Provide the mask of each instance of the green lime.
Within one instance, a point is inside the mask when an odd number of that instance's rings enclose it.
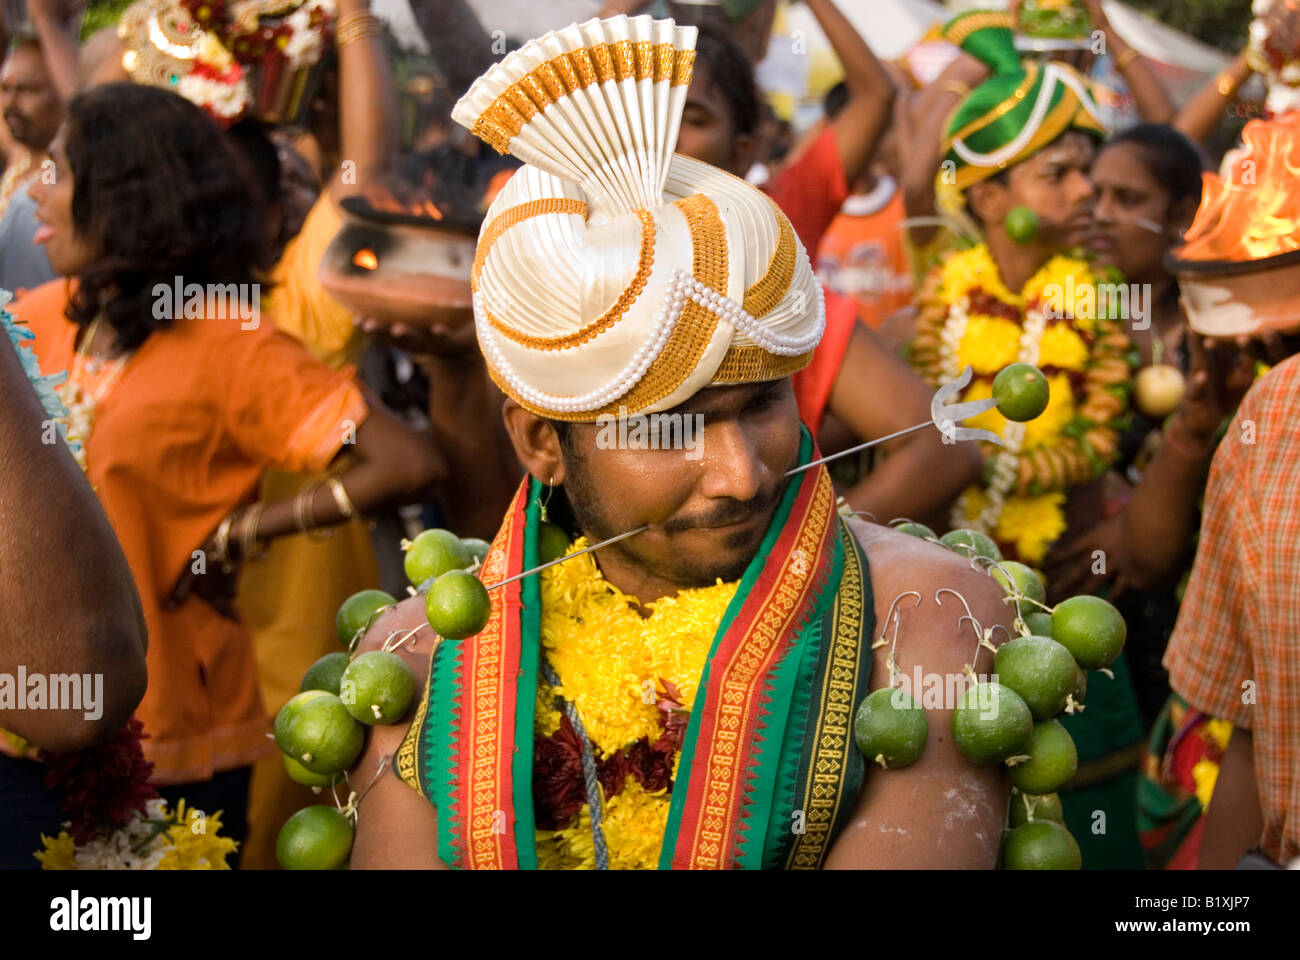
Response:
[[[284,704],[274,720],[273,730],[276,744],[284,752],[288,752],[288,730],[300,707],[304,704],[319,697],[327,695],[329,691],[311,689],[298,693]]]
[[[1033,729],[1032,714],[1022,698],[1013,690],[993,680],[971,685],[958,699],[952,717],[952,729],[955,743],[965,756],[980,765],[992,765],[1020,752],[1028,741]]]
[[[1016,827],[1007,837],[1003,849],[1004,870],[1077,870],[1081,868],[1081,853],[1077,843],[1067,829],[1060,824],[1048,820],[1036,819]]]
[[[897,769],[915,762],[924,750],[928,736],[928,725],[924,711],[919,704],[901,688],[882,688],[871,693],[859,704],[854,721],[854,735],[858,747],[867,758],[872,759],[886,769]]]
[[[987,535],[977,531],[963,528],[950,531],[940,538],[941,543],[956,552],[968,557],[977,556],[1002,561],[1002,554],[996,543]]]
[[[340,699],[352,717],[363,723],[373,725],[394,723],[406,713],[414,697],[415,689],[414,675],[402,658],[391,652],[375,650],[360,655],[348,666],[341,679]]]
[[[539,525],[539,563],[546,563],[564,556],[570,545],[570,540],[562,528],[553,522],[545,522]]]
[[[1008,420],[1022,422],[1033,420],[1042,414],[1047,406],[1049,398],[1049,383],[1041,370],[1031,364],[1015,363],[1002,369],[995,377],[992,386],[992,395],[997,401],[997,409]]]
[[[430,529],[422,532],[408,545],[404,559],[404,570],[412,585],[419,587],[427,580],[438,577],[451,570],[463,569],[472,565],[473,559],[469,550],[456,535],[445,529]]]
[[[490,548],[490,544],[486,541],[479,538],[463,538],[461,542],[472,558],[471,565],[476,561],[480,563],[484,560]]]
[[[938,539],[935,531],[923,524],[908,520],[897,524],[892,527],[895,531],[918,537],[924,539]]]
[[[300,689],[301,691],[320,690],[338,695],[340,679],[348,664],[348,655],[342,651],[327,654],[316,661],[304,675]]]
[[[1058,794],[1035,795],[1027,794],[1013,788],[1009,813],[1009,823],[1012,829],[1032,820],[1045,820],[1063,824],[1063,808]]]
[[[297,783],[311,787],[321,788],[331,786],[338,778],[339,774],[316,774],[309,770],[291,756],[281,753],[285,770],[290,779]]]
[[[1013,242],[1023,245],[1030,243],[1037,237],[1039,230],[1039,219],[1033,210],[1026,206],[1017,206],[1008,211],[1004,219],[1004,228],[1007,235]]]
[[[1076,747],[1070,735],[1059,721],[1053,719],[1035,723],[1028,745],[1021,752],[1028,755],[1029,759],[1008,765],[1010,779],[1013,785],[1025,793],[1040,795],[1054,792],[1069,783],[1076,773],[1078,760]]]
[[[1025,613],[1023,619],[1031,634],[1046,637],[1051,635],[1051,614],[1045,611],[1036,609],[1030,612]]]
[[[1109,666],[1121,654],[1126,638],[1126,626],[1123,617],[1115,607],[1099,597],[1085,595],[1068,598],[1055,607],[1052,619],[1052,637],[1070,650],[1081,667],[1087,669],[1098,669]]]
[[[1022,563],[1015,561],[1001,561],[1000,566],[990,566],[988,573],[1010,594],[1028,598],[1039,603],[1044,603],[1046,599],[1045,588],[1042,581],[1033,569]]]
[[[355,721],[338,697],[330,694],[323,695],[301,705],[289,724],[282,750],[301,762],[311,773],[326,774],[341,772],[353,764],[362,751],[365,740],[364,727]]]
[[[347,862],[353,843],[353,827],[346,817],[333,806],[315,805],[300,810],[288,819],[281,829],[276,841],[276,857],[282,868],[290,870],[331,870],[340,868]]]
[[[440,576],[431,586],[426,597],[426,614],[431,625],[438,634],[449,639],[462,639],[479,633],[487,624],[491,610],[491,602],[487,591],[479,579],[466,571],[454,570]]]
[[[336,633],[341,643],[349,647],[354,638],[367,624],[375,613],[384,607],[395,605],[397,601],[393,596],[382,590],[368,589],[354,594],[341,605],[336,618]]]
[[[999,682],[1019,694],[1037,720],[1045,720],[1061,713],[1075,684],[1077,665],[1069,651],[1062,645],[1047,637],[1030,635],[1012,639],[998,647],[994,660],[994,670]]]

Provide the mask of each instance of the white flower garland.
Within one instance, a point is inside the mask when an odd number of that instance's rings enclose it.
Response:
[[[985,491],[986,503],[974,521],[967,518],[963,502],[959,499],[952,509],[950,521],[953,527],[964,527],[992,535],[1005,507],[1006,498],[1016,483],[1019,471],[1019,456],[1024,442],[1025,424],[1008,420],[1001,434],[1004,445],[995,456],[992,479]],[[954,381],[961,372],[958,368],[960,345],[969,323],[969,297],[965,297],[951,307],[940,335],[939,354],[944,382]],[[1046,320],[1041,311],[1035,309],[1026,313],[1021,333],[1017,362],[1037,365]]]

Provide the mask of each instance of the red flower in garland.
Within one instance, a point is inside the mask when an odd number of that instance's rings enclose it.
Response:
[[[43,783],[47,789],[63,788],[61,811],[68,816],[73,841],[80,846],[102,833],[108,833],[126,824],[134,813],[146,814],[146,802],[158,797],[158,792],[148,784],[154,765],[145,759],[141,745],[144,735],[142,723],[133,716],[124,727],[96,746],[65,754],[42,753],[40,760],[47,765]]]
[[[564,829],[586,801],[585,786],[581,756],[581,744],[568,717],[562,714],[560,728],[550,737],[535,738],[533,775],[534,812],[537,828],[547,830]]]

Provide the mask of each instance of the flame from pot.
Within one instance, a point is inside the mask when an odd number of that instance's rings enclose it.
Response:
[[[364,269],[372,271],[377,269],[379,265],[378,258],[374,252],[368,248],[362,248],[355,253],[352,259],[353,264]]]
[[[1300,113],[1293,112],[1273,121],[1250,121],[1242,132],[1244,147],[1229,153],[1224,165],[1228,179],[1213,173],[1203,173],[1203,198],[1177,258],[1184,261],[1221,261],[1242,262],[1259,260],[1300,249]]]

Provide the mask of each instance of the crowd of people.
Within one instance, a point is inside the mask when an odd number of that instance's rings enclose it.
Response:
[[[289,815],[321,797],[290,778],[270,738],[271,720],[318,658],[339,650],[334,615],[350,596],[373,587],[406,597],[399,542],[430,526],[494,542],[479,572],[502,580],[536,565],[540,525],[557,523],[576,549],[645,525],[646,533],[514,582],[477,638],[400,646],[423,697],[400,723],[372,727],[352,785],[360,794],[352,867],[994,867],[1011,790],[1004,775],[937,741],[916,768],[880,772],[842,732],[865,693],[894,682],[895,653],[876,642],[889,627],[905,669],[947,675],[993,664],[935,591],[959,591],[980,623],[1010,632],[1018,616],[983,570],[890,522],[977,531],[1042,577],[1048,604],[1083,593],[1107,598],[1128,624],[1124,655],[1087,679],[1086,708],[1063,719],[1079,758],[1060,805],[1086,868],[1234,867],[1245,854],[1282,866],[1300,855],[1296,562],[1297,367],[1288,255],[1300,248],[1300,194],[1277,173],[1300,114],[1280,108],[1220,164],[1205,146],[1260,61],[1245,52],[1187,103],[1176,105],[1152,66],[1111,27],[1098,0],[1081,4],[1135,105],[1121,129],[1110,129],[1093,94],[1094,48],[1040,55],[1017,49],[1015,11],[969,11],[941,26],[948,62],[933,76],[878,58],[841,9],[850,0],[805,0],[843,71],[816,125],[785,137],[755,78],[776,9],[761,3],[735,22],[718,7],[611,0],[592,23],[503,51],[463,1],[411,5],[438,68],[438,110],[406,152],[390,47],[366,0],[331,3],[332,50],[306,119],[287,124],[185,98],[193,86],[144,75],[129,30],[78,37],[79,5],[29,0],[30,29],[9,32],[1,74],[0,274],[16,353],[0,348],[0,510],[7,623],[0,674],[104,676],[99,714],[0,705],[0,867],[32,870],[43,839],[57,836],[132,729],[162,800],[220,814],[231,867],[274,868],[276,837]],[[460,299],[357,312],[323,270],[361,201],[432,181],[482,228]],[[1022,425],[989,410],[967,421],[1000,442],[955,442],[928,423],[935,390],[971,371],[962,401],[990,399],[999,370],[1034,363],[1050,383],[1045,413]],[[702,454],[601,448],[599,417],[702,415]],[[428,626],[423,596],[410,596],[375,620],[359,651]],[[1193,280],[1223,263],[1283,273],[1239,295],[1196,293]],[[1212,258],[1224,236],[1258,235],[1272,246]],[[812,768],[832,769],[833,803],[813,788]],[[821,467],[815,461],[879,439],[884,442]],[[808,804],[808,832],[787,827]]]

